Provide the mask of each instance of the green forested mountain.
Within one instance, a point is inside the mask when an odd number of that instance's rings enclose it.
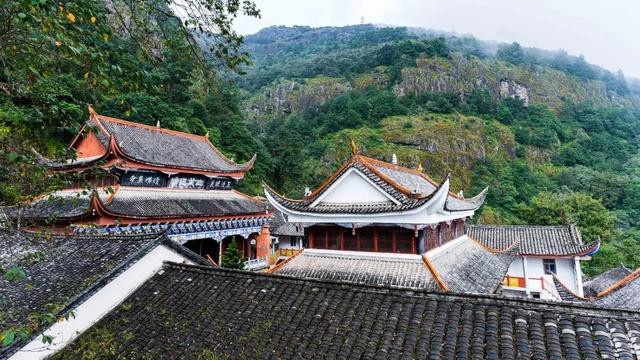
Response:
[[[477,221],[492,223],[578,223],[586,240],[601,239],[605,246],[588,270],[593,273],[622,262],[631,267],[640,266],[640,166],[640,88],[639,83],[563,53],[524,48],[516,44],[498,44],[424,30],[363,25],[337,28],[271,27],[245,38],[241,49],[234,47],[240,40],[234,33],[224,38],[198,36],[198,44],[215,45],[211,52],[194,49],[192,36],[166,6],[166,1],[146,0],[137,2],[88,0],[60,3],[26,0],[14,0],[0,7],[0,68],[0,205],[12,204],[61,185],[70,179],[48,179],[31,154],[31,147],[48,156],[66,156],[64,146],[86,119],[86,106],[92,103],[98,113],[200,134],[209,133],[211,140],[236,161],[245,161],[258,152],[257,165],[242,185],[244,191],[260,195],[262,179],[289,196],[301,196],[305,186],[315,187],[350,155],[348,141],[353,137],[366,155],[389,160],[394,152],[403,165],[422,168],[437,181],[452,171],[454,189],[473,195],[489,184],[489,197]],[[232,5],[219,19],[224,28],[240,8]],[[245,50],[253,64],[243,66]],[[212,56],[215,61],[203,62],[204,55]]]
[[[256,125],[275,165],[267,181],[289,196],[301,196],[305,186],[315,187],[349,156],[348,140],[353,138],[368,156],[390,160],[395,152],[401,164],[412,168],[421,164],[427,173],[439,181],[451,170],[454,190],[463,189],[469,196],[490,185],[488,200],[477,221],[492,223],[520,223],[553,224],[573,222],[581,226],[586,241],[602,239],[603,251],[590,265],[589,271],[594,272],[623,262],[628,266],[640,266],[640,180],[640,91],[629,83],[621,73],[613,73],[565,53],[523,48],[517,44],[498,44],[416,29],[380,27],[361,25],[339,28],[271,27],[245,38],[244,48],[251,54],[254,64],[244,69],[247,74],[233,78],[242,90],[246,114]]]

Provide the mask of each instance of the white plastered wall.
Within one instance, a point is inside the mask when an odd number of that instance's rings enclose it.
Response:
[[[47,344],[42,342],[42,336],[39,336],[27,344],[9,359],[15,360],[40,359],[48,357],[72,341],[80,334],[98,321],[158,271],[160,270],[164,261],[182,262],[186,260],[183,256],[164,246],[160,245],[145,255],[74,309],[73,312],[74,316],[56,323],[43,333],[53,337],[53,343]]]

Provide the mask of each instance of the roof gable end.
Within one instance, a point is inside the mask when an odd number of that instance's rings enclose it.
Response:
[[[310,208],[322,203],[336,204],[357,203],[365,204],[370,203],[385,203],[392,202],[399,205],[401,203],[377,185],[370,180],[366,175],[354,167],[351,167],[341,175],[324,191],[310,204]]]

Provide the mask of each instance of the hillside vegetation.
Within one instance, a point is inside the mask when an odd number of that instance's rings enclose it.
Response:
[[[496,223],[579,224],[586,241],[602,240],[604,248],[587,269],[591,274],[622,263],[630,267],[640,266],[640,207],[639,104],[640,84],[564,53],[521,48],[518,44],[501,45],[424,30],[363,25],[337,28],[271,27],[245,38],[241,49],[236,48],[241,39],[228,28],[237,11],[255,12],[251,7],[229,7],[213,22],[226,37],[205,38],[189,31],[161,0],[143,0],[135,3],[119,1],[83,1],[58,4],[44,1],[14,0],[0,6],[0,20],[8,26],[0,27],[0,182],[0,205],[11,205],[76,180],[47,176],[31,154],[31,147],[48,156],[70,157],[64,147],[87,118],[86,106],[90,104],[103,114],[168,128],[208,135],[228,156],[240,162],[258,153],[256,165],[239,189],[259,196],[263,179],[288,196],[301,197],[305,187],[316,187],[349,156],[349,141],[354,138],[366,155],[388,160],[396,153],[401,164],[414,168],[420,165],[437,181],[452,171],[454,188],[470,196],[490,185],[488,201],[474,221]],[[193,48],[194,43],[207,45],[207,51]],[[245,66],[245,51],[253,62]],[[209,64],[202,61],[204,54],[211,57]]]
[[[517,43],[497,46],[470,38],[397,28],[385,28],[364,25],[339,28],[271,27],[246,38],[244,46],[255,61],[236,82],[243,91],[246,114],[258,127],[275,165],[268,182],[289,196],[300,197],[306,187],[315,187],[350,155],[348,143],[353,137],[367,156],[390,160],[394,152],[402,165],[415,168],[420,164],[436,181],[452,171],[452,187],[470,196],[490,185],[488,201],[475,221],[488,223],[579,224],[585,241],[603,241],[603,251],[588,266],[587,271],[593,273],[621,263],[631,267],[640,266],[640,258],[633,253],[640,250],[640,170],[639,137],[640,133],[639,90],[628,83],[621,72],[613,73],[563,53],[521,48]]]

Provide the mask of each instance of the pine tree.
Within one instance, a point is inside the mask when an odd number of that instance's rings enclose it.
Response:
[[[224,252],[222,257],[221,266],[222,268],[239,269],[244,269],[244,265],[242,255],[239,250],[237,246],[235,241],[232,241],[231,243]]]

